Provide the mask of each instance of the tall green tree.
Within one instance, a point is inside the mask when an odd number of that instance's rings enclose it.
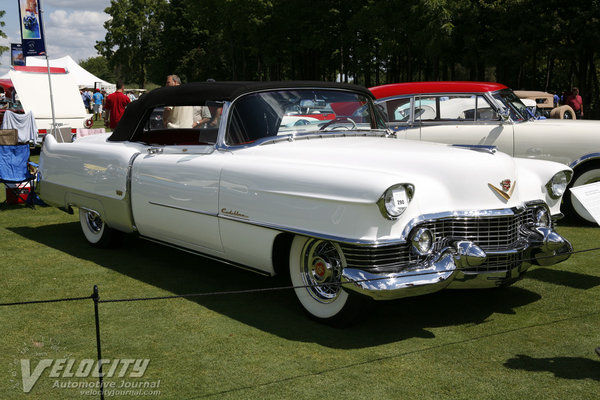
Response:
[[[117,77],[129,81],[137,82],[140,87],[144,87],[147,77],[147,70],[149,63],[160,61],[154,59],[159,50],[158,38],[162,28],[161,18],[165,8],[169,4],[167,0],[111,0],[111,5],[104,10],[112,17],[103,24],[107,31],[104,41],[97,42],[96,47],[99,53],[108,59],[110,64],[117,73]]]
[[[0,10],[0,27],[4,27],[5,26],[5,22],[1,20],[4,16],[6,11],[4,10]],[[5,52],[9,50],[10,49],[6,46],[0,46],[0,56]],[[7,38],[7,36],[1,29],[0,31],[0,37],[5,38]]]
[[[600,55],[600,0],[582,0],[577,3],[559,0],[206,0],[112,0],[106,12],[113,18],[106,23],[107,36],[97,47],[119,77],[129,81],[136,80],[142,85],[149,80],[163,85],[166,74],[177,73],[186,81],[213,79],[222,80],[347,80],[367,86],[393,82],[421,80],[489,80],[502,82],[513,88],[565,90],[576,84],[580,88],[588,108],[597,109],[600,116],[598,66]]]

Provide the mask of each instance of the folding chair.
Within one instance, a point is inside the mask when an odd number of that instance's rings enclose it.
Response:
[[[0,209],[4,209],[8,204],[25,203],[33,208],[36,201],[35,187],[37,176],[37,164],[30,162],[30,151],[29,144],[19,144],[15,145],[0,145],[0,183],[3,183],[6,189],[6,200],[0,205]]]

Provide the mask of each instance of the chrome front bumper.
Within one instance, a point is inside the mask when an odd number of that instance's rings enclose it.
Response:
[[[501,251],[486,252],[473,242],[465,240],[457,240],[428,258],[426,263],[398,271],[382,273],[369,271],[358,268],[344,268],[342,274],[342,283],[345,290],[362,294],[377,300],[395,299],[432,293],[447,288],[490,288],[509,284],[521,278],[531,265],[552,265],[568,259],[573,249],[569,242],[550,228],[534,227],[523,230],[523,238],[516,249]],[[495,267],[489,271],[482,267],[490,258],[506,256],[519,261],[507,264],[505,269]]]

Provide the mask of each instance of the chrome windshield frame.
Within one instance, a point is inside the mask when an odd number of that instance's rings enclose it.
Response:
[[[368,105],[371,124],[382,125],[382,128],[355,129],[340,131],[303,131],[303,132],[291,130],[287,133],[275,136],[270,136],[258,139],[251,143],[236,145],[231,145],[227,144],[226,139],[227,131],[231,122],[232,116],[232,111],[239,100],[251,95],[271,92],[300,90],[328,91],[344,92],[360,96],[364,96],[360,93],[349,90],[324,87],[307,87],[305,88],[277,88],[246,93],[236,98],[230,102],[225,102],[223,106],[222,115],[215,148],[221,151],[228,151],[258,146],[264,144],[275,143],[285,141],[323,137],[364,136],[388,136],[392,134],[388,129],[383,116],[376,106],[373,99],[365,96]]]

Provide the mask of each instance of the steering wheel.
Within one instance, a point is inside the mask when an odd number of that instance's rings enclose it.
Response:
[[[348,122],[352,124],[352,129],[357,129],[357,125],[353,119],[345,117],[338,117],[326,123],[318,129],[321,131],[334,124],[344,123]],[[344,129],[349,130],[349,127]],[[334,129],[336,128],[332,128],[332,130]]]

